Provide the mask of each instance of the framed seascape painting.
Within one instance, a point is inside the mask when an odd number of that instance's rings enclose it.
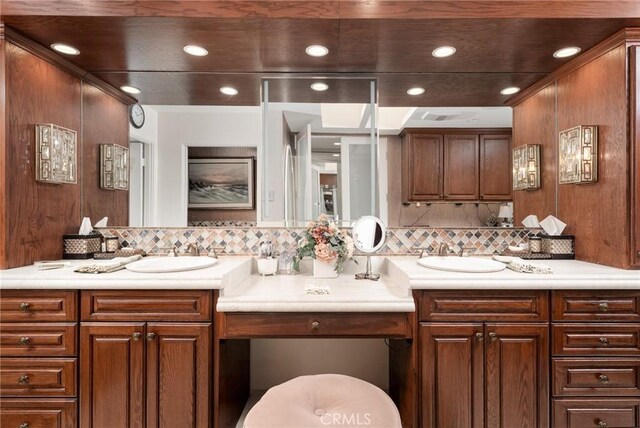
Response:
[[[254,209],[255,201],[254,158],[209,158],[207,159],[189,159],[188,166],[188,175],[189,183],[188,188],[189,208],[224,209]]]

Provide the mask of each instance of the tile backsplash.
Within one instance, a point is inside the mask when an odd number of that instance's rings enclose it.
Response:
[[[258,244],[264,240],[270,240],[275,243],[278,252],[289,251],[295,249],[297,240],[305,229],[301,228],[201,228],[188,227],[184,228],[112,228],[98,229],[104,236],[117,236],[122,247],[140,248],[149,254],[163,254],[168,252],[162,248],[177,246],[182,247],[192,242],[197,243],[203,254],[212,253],[214,248],[227,255],[253,255],[258,253]],[[517,245],[527,242],[529,231],[525,229],[483,228],[391,228],[389,232],[386,245],[377,253],[383,255],[397,255],[416,254],[418,246],[429,252],[436,251],[439,242],[446,242],[454,252],[459,252],[462,247],[476,247],[475,255],[489,255],[502,250],[509,245]]]

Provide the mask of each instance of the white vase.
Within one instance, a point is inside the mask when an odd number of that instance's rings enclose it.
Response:
[[[315,278],[337,278],[339,273],[335,271],[335,263],[327,263],[314,259],[313,262],[313,272]]]

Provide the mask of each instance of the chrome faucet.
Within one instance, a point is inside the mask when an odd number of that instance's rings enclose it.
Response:
[[[450,253],[450,248],[448,244],[444,242],[442,242],[439,244],[438,251],[438,256],[448,256]]]
[[[200,256],[200,252],[198,247],[197,244],[193,243],[189,243],[186,248],[186,250],[189,256]]]

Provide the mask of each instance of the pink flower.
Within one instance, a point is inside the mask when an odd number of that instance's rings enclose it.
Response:
[[[331,248],[328,244],[324,243],[320,243],[315,246],[314,251],[317,259],[321,261],[326,263],[330,263],[334,261],[337,257],[337,253],[333,250]]]

